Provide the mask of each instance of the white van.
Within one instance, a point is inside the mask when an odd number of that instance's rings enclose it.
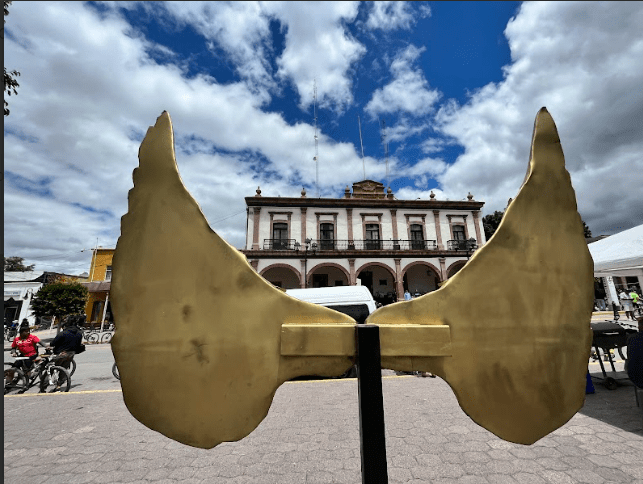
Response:
[[[368,316],[376,310],[377,306],[368,288],[364,286],[336,286],[334,287],[300,289],[291,289],[284,291],[289,295],[303,301],[320,305],[337,311],[352,317],[359,324],[363,324]]]

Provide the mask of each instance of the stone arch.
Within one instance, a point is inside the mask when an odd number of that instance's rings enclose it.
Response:
[[[405,266],[403,270],[402,271],[402,276],[404,276],[408,270],[412,267],[420,265],[423,265],[427,267],[433,271],[436,275],[439,283],[442,279],[441,276],[441,272],[436,266],[429,262],[423,261],[414,261]]]
[[[395,270],[383,263],[379,262],[368,262],[360,266],[356,271],[356,276],[357,278],[362,271],[362,270],[370,266],[377,266],[382,268],[388,271],[392,276],[394,280],[396,279],[395,274]]]
[[[307,279],[308,287],[312,287],[310,278],[316,270],[327,267],[328,268],[334,268],[340,270],[345,277],[347,282],[346,285],[350,285],[351,281],[349,272],[344,267],[339,264],[332,262],[324,262],[316,265],[310,269],[306,275]]]
[[[451,278],[452,277],[460,270],[466,265],[467,261],[465,260],[459,260],[451,264],[447,270],[447,279]]]
[[[295,275],[296,279],[296,286],[293,280],[293,284],[287,284],[294,287],[288,287],[288,289],[295,288],[300,288],[301,275],[300,271],[288,264],[280,263],[276,263],[268,266],[262,269],[259,274],[267,280],[270,280],[266,276],[267,272],[273,269],[283,269],[287,270],[291,272]]]

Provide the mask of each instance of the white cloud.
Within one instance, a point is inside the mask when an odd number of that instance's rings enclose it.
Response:
[[[278,73],[282,78],[289,79],[296,87],[300,97],[300,107],[305,108],[313,103],[313,82],[316,78],[319,104],[323,107],[331,108],[342,111],[353,103],[351,71],[353,66],[365,52],[365,47],[352,37],[344,25],[345,22],[351,22],[356,18],[358,11],[358,2],[267,2],[262,5],[265,11],[279,19],[286,28],[286,44],[283,54],[277,59]]]
[[[487,201],[485,212],[504,209],[508,198],[515,196],[525,174],[535,115],[542,106],[546,106],[557,124],[581,215],[595,233],[609,233],[643,223],[643,200],[640,195],[643,178],[643,92],[640,87],[643,76],[643,9],[639,3],[628,2],[585,3],[536,2],[522,4],[519,12],[506,28],[513,63],[505,68],[505,79],[497,84],[490,84],[474,93],[464,107],[453,103],[443,106],[437,116],[440,131],[464,145],[465,153],[438,178],[446,193],[454,198],[476,186],[476,198]]]
[[[137,165],[137,150],[143,135],[164,109],[172,115],[177,145],[177,159],[182,178],[210,221],[220,220],[246,208],[242,197],[252,195],[259,184],[265,195],[298,196],[302,184],[313,185],[315,178],[313,127],[306,123],[288,124],[280,114],[261,111],[265,98],[242,82],[223,85],[204,75],[187,79],[180,67],[171,64],[159,65],[148,54],[156,45],[133,33],[129,24],[114,10],[100,13],[82,3],[22,3],[11,11],[11,39],[5,39],[5,62],[21,71],[19,95],[11,97],[11,116],[5,119],[5,248],[5,254],[21,256],[37,254],[43,243],[54,253],[67,253],[93,246],[98,236],[100,245],[114,245],[119,234],[120,218],[127,209],[127,191],[132,187],[132,171]],[[353,144],[335,142],[321,131],[319,180],[322,195],[334,194],[343,184],[361,178],[362,164]],[[241,214],[214,228],[234,246],[241,247],[245,240],[245,217]],[[58,268],[63,272],[69,270],[64,259]],[[377,161],[367,158],[367,166],[377,167]],[[69,28],[69,19],[74,19],[74,28]]]
[[[392,30],[399,29],[409,29],[415,21],[414,15],[419,14],[420,17],[428,17],[431,13],[429,5],[420,5],[416,12],[413,11],[412,4],[402,1],[377,1],[371,3],[371,9],[365,25],[370,29]]]
[[[420,68],[416,68],[412,66],[426,48],[418,48],[413,45],[409,45],[392,61],[390,69],[394,80],[382,88],[376,90],[364,110],[373,118],[377,118],[378,114],[403,112],[418,116],[427,114],[432,110],[433,106],[440,96],[439,91],[429,89],[429,84]]]

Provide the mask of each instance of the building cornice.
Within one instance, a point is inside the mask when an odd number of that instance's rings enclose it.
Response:
[[[484,202],[474,201],[454,201],[375,199],[343,198],[339,199],[319,198],[261,197],[245,197],[246,205],[250,207],[309,207],[343,209],[363,208],[376,209],[410,209],[433,210],[479,210],[484,206]]]

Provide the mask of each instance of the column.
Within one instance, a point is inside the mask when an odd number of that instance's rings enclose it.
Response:
[[[301,214],[301,240],[299,241],[302,246],[304,245],[307,236],[306,231],[306,220],[307,208],[303,207],[300,208]]]
[[[480,229],[480,225],[479,216],[480,212],[478,211],[473,211],[473,217],[476,236],[476,239],[478,246],[482,245],[482,238]]]
[[[347,215],[347,223],[348,235],[349,245],[353,240],[353,226],[352,215],[352,211],[351,207],[346,209]]]
[[[398,230],[396,214],[397,210],[395,209],[391,209],[390,212],[391,212],[392,222],[392,226],[393,240],[396,241],[398,240]]]
[[[439,259],[442,282],[447,280],[446,261],[446,258],[442,257],[439,258]]]
[[[300,260],[301,265],[300,270],[300,288],[304,288],[306,287],[305,283],[306,279],[306,274],[307,266],[306,268],[307,262],[306,264],[307,261],[303,259]]]
[[[438,210],[433,210],[435,227],[436,228],[437,246],[438,250],[444,250],[444,245],[443,247],[440,225],[440,216],[439,218],[440,211]]]
[[[349,274],[350,279],[349,281],[349,285],[354,286],[356,285],[355,263],[355,259],[350,259],[349,257],[348,261],[349,265]]]
[[[253,207],[253,241],[252,250],[260,250],[259,241],[259,229],[260,215],[261,207]]]
[[[395,261],[396,278],[396,285],[397,301],[404,301],[404,295],[403,280],[401,268],[401,259],[397,258],[393,260]]]
[[[259,260],[255,259],[254,259],[250,261],[250,264],[255,271],[258,272],[258,268]]]

